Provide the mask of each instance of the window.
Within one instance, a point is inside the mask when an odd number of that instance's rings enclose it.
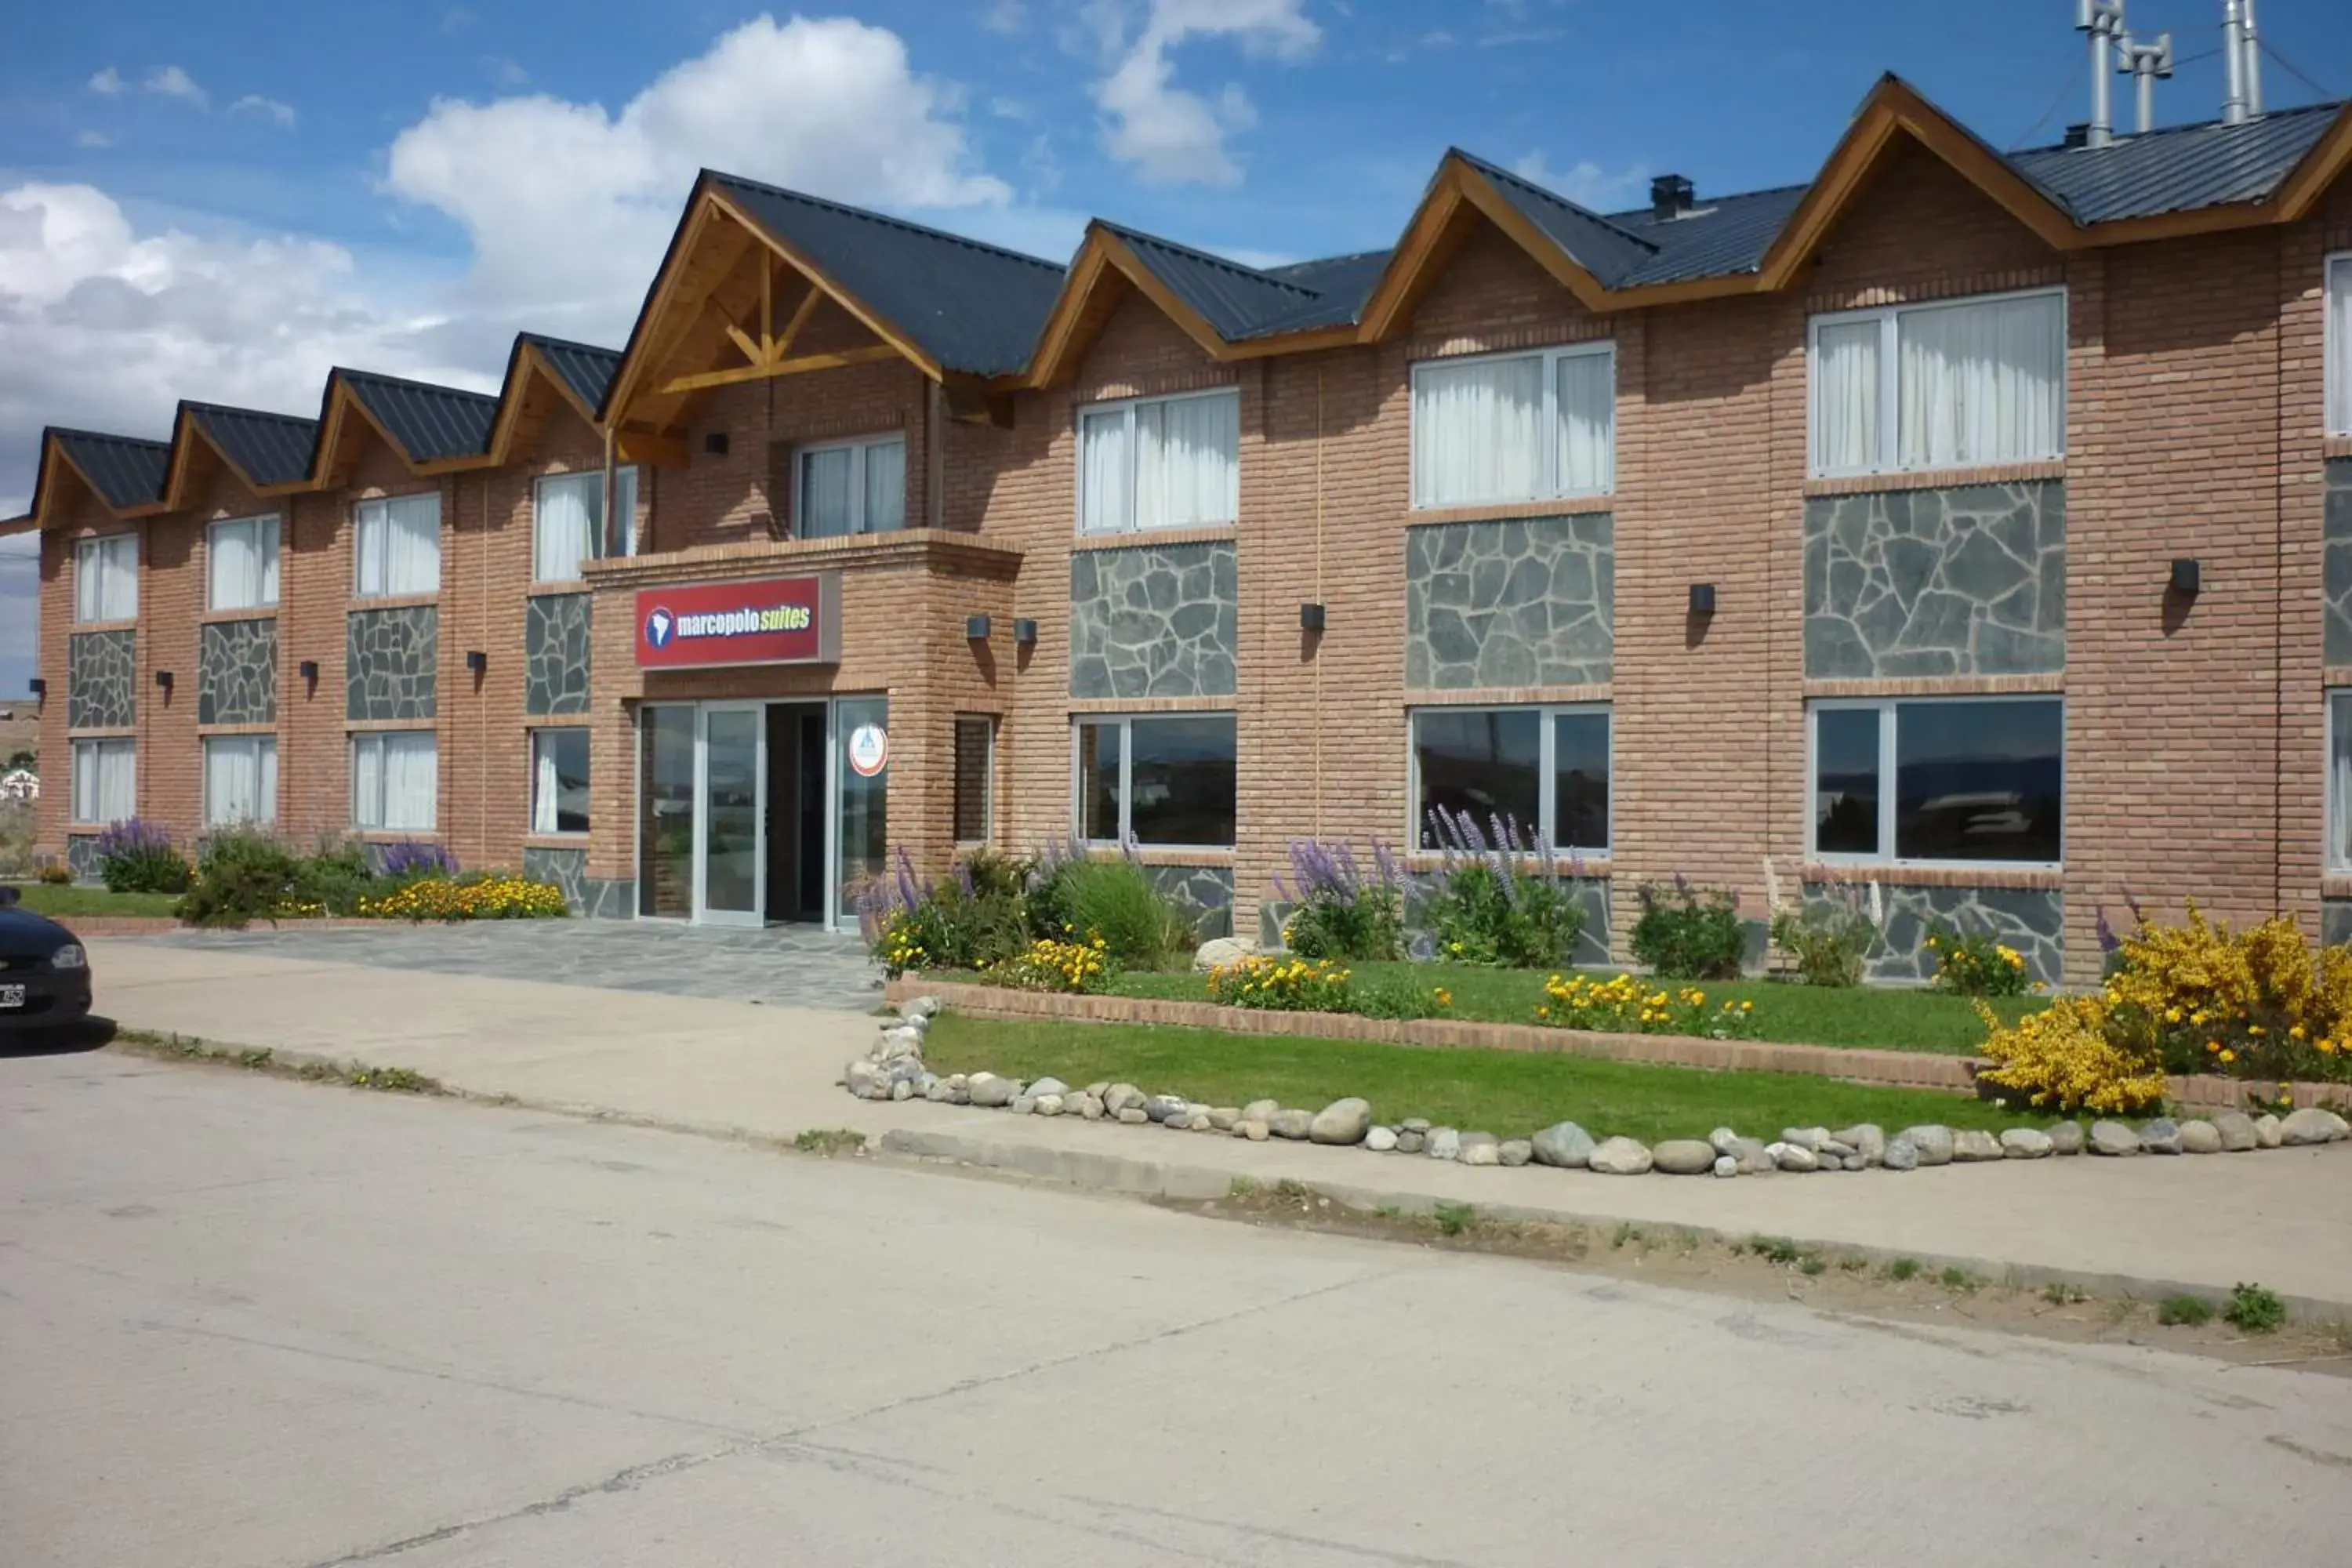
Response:
[[[570,582],[581,579],[583,563],[605,555],[604,475],[601,469],[544,477],[536,482],[534,503],[534,580],[540,582]],[[635,555],[637,471],[633,466],[614,469],[614,489],[621,524],[620,554]]]
[[[1614,345],[1600,342],[1526,353],[1425,362],[1413,366],[1412,427],[1412,502],[1418,508],[1442,508],[1608,493],[1614,488]]]
[[[226,826],[245,824],[272,825],[277,818],[278,749],[274,737],[219,736],[203,741],[205,821],[207,826]]]
[[[1235,720],[1232,714],[1181,714],[1131,718],[1083,719],[1076,722],[1076,794],[1080,835],[1090,843],[1229,847],[1235,842]]]
[[[355,510],[355,593],[362,597],[436,593],[439,585],[440,499],[436,492],[359,502]]]
[[[899,530],[905,526],[905,438],[895,435],[887,437],[808,447],[800,450],[796,464],[795,536],[804,538],[835,537]]]
[[[2063,700],[2055,697],[1817,702],[1811,707],[1812,854],[1817,859],[2058,865],[2062,858]]]
[[[1234,524],[1238,520],[1238,391],[1230,388],[1167,397],[1142,398],[1089,405],[1079,412],[1080,527],[1086,533],[1113,533],[1160,528]]]
[[[996,720],[987,715],[959,715],[955,721],[954,745],[953,838],[959,843],[984,843],[990,838],[993,815],[993,751]]]
[[[88,622],[133,619],[138,614],[138,537],[132,532],[81,540],[75,546],[76,574],[76,621]]]
[[[2327,832],[2326,849],[2328,868],[2336,872],[2352,871],[2352,689],[2336,689],[2327,693],[2328,761],[2326,785]]]
[[[1439,847],[1432,813],[1466,814],[1484,834],[1500,818],[1521,835],[1538,835],[1557,851],[1607,853],[1610,844],[1612,747],[1611,711],[1605,705],[1559,708],[1425,709],[1415,711],[1412,723],[1416,831],[1423,848]]]
[[[429,731],[367,732],[352,736],[352,822],[355,827],[367,830],[431,831],[436,827],[437,805],[437,757],[436,734]]]
[[[2326,313],[2327,429],[2330,434],[2352,437],[2352,252],[2332,257],[2326,264]]]
[[[531,832],[541,835],[586,834],[590,827],[589,767],[590,732],[582,727],[535,730],[531,738],[533,773]]]
[[[1811,468],[1816,475],[1849,475],[2059,458],[2066,448],[2066,298],[2057,289],[1954,302],[1836,313],[1812,318],[1811,337]]]
[[[278,598],[280,519],[274,515],[215,521],[208,529],[208,605],[215,610],[246,609],[277,605]]]
[[[128,739],[73,741],[72,744],[71,811],[75,822],[110,824],[135,816],[137,808],[134,741]]]

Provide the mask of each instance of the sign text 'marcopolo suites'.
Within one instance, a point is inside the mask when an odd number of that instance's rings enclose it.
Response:
[[[678,668],[787,663],[836,663],[839,658],[839,580],[836,573],[671,585],[638,589],[636,595],[635,664],[645,668]]]

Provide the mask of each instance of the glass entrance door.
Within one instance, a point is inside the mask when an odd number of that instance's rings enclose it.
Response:
[[[766,865],[764,809],[766,754],[763,703],[704,703],[698,710],[697,748],[696,919],[708,923],[760,925],[764,922]]]

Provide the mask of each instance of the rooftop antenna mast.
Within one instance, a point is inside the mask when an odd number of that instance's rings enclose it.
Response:
[[[2152,43],[2135,41],[2127,32],[2118,35],[2118,70],[2135,78],[2137,132],[2144,135],[2153,129],[2155,117],[2154,83],[2158,78],[2168,79],[2175,73],[2172,37],[2168,31],[2158,35]]]
[[[2091,118],[2085,132],[2084,145],[2091,148],[2108,147],[2113,140],[2111,60],[2119,42],[2126,39],[2124,0],[2079,0],[2076,30],[2087,34],[2092,96]],[[2233,27],[2238,0],[2230,0]]]

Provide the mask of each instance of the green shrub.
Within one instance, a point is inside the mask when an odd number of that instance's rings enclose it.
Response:
[[[361,900],[381,896],[386,888],[372,870],[361,846],[353,840],[322,846],[318,852],[298,862],[296,897],[299,902],[316,905],[336,917],[355,915]]]
[[[1876,927],[1860,909],[1832,903],[1780,910],[1774,915],[1770,928],[1771,943],[1794,960],[1802,981],[1811,986],[1852,987],[1862,984],[1866,958],[1877,937]]]
[[[2200,1298],[2185,1294],[2178,1294],[2165,1299],[2158,1304],[2158,1316],[2159,1323],[2168,1326],[2199,1326],[2210,1321],[2215,1313],[2211,1305]]]
[[[275,920],[294,902],[292,880],[257,861],[233,859],[201,870],[176,907],[177,917],[184,923],[195,927],[242,929],[257,920]]]
[[[1018,897],[999,891],[971,893],[951,881],[886,917],[877,952],[887,973],[894,976],[907,970],[978,970],[1014,957],[1027,943]]]
[[[1098,937],[1114,963],[1123,969],[1160,969],[1180,956],[1188,957],[1197,944],[1195,919],[1160,891],[1145,866],[1124,856],[1113,858],[1063,858],[1043,871],[1030,889],[1024,905],[1027,922],[1033,937],[1066,942],[1091,942]]]
[[[2233,1286],[2231,1295],[2221,1314],[2225,1321],[2248,1333],[2265,1334],[2276,1331],[2287,1322],[2287,1310],[2282,1299],[2273,1291],[2258,1284],[2242,1282]]]
[[[1361,986],[1351,986],[1351,1010],[1367,1017],[1405,1020],[1451,1016],[1454,996],[1445,987],[1423,984],[1407,973],[1391,973]]]
[[[110,893],[182,893],[188,888],[193,869],[164,827],[131,817],[110,825],[98,837],[95,847],[104,885]]]
[[[1386,848],[1376,848],[1374,873],[1363,874],[1345,843],[1327,847],[1314,840],[1294,840],[1289,847],[1290,875],[1275,879],[1276,892],[1297,905],[1283,927],[1284,945],[1299,956],[1359,962],[1396,960],[1403,957],[1403,904],[1402,880]]]
[[[1682,979],[1731,979],[1739,976],[1746,953],[1746,938],[1738,912],[1738,896],[1724,889],[1695,889],[1679,876],[1670,889],[1645,883],[1638,889],[1642,911],[1627,938],[1633,955],[1661,977]]]
[[[2021,995],[2035,987],[2022,954],[1983,932],[1963,933],[1940,921],[1932,927],[1925,944],[1938,954],[1938,965],[1932,983],[1937,990],[1969,996],[2000,997]]]

